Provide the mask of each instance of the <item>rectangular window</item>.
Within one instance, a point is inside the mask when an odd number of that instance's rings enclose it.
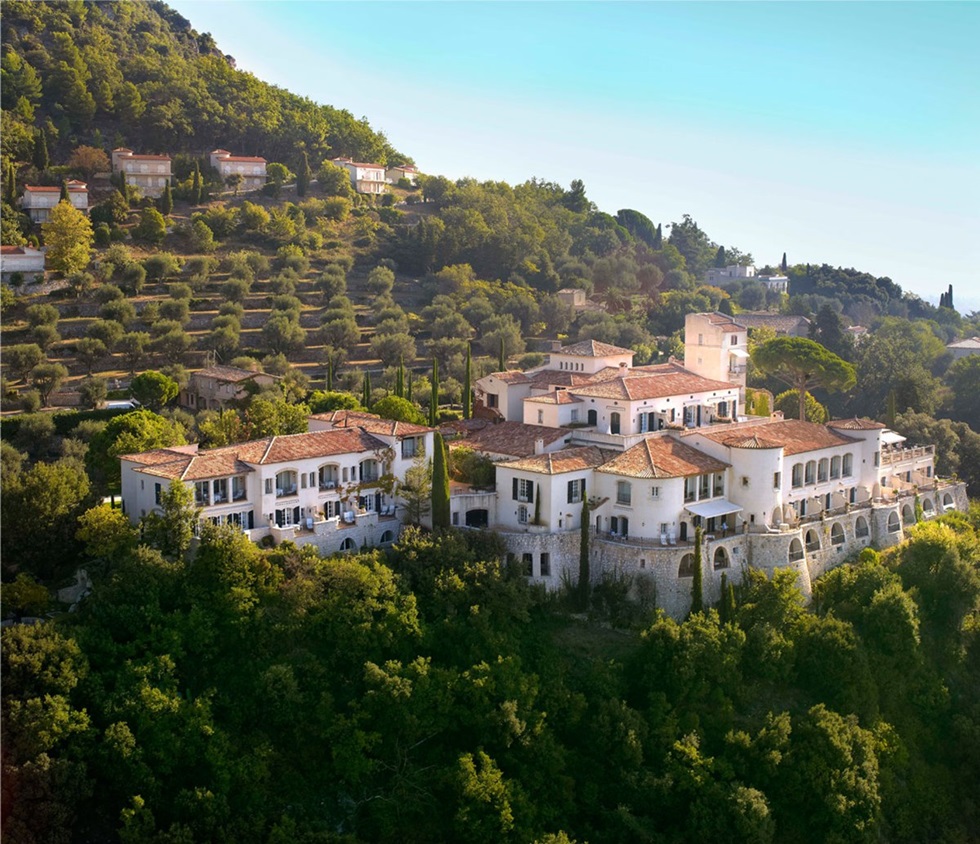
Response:
[[[228,501],[228,483],[227,479],[217,479],[213,481],[213,500],[215,504],[223,503]]]
[[[733,334],[730,339],[730,344],[734,346],[735,345],[737,345],[738,337],[736,334]]]
[[[533,555],[530,553],[524,553],[522,556],[522,568],[524,576],[533,576]]]
[[[533,503],[534,497],[533,489],[534,485],[533,481],[524,479],[514,478],[512,488],[512,495],[513,499],[522,502]]]
[[[624,481],[617,481],[617,504],[627,506],[631,505],[631,483]]]
[[[519,524],[528,524],[528,508],[522,504],[518,509],[518,520]]]
[[[208,481],[195,482],[195,504],[199,506],[207,506],[210,502],[210,482]]]
[[[537,412],[537,420],[538,424],[543,424],[544,420],[544,412],[541,408]]]
[[[487,394],[487,406],[490,408],[498,408],[498,396],[495,394]]]
[[[579,503],[583,500],[585,488],[585,479],[573,480],[567,483],[567,503]]]
[[[684,500],[686,504],[696,500],[697,481],[697,477],[686,477],[684,483]]]
[[[715,473],[713,477],[713,497],[719,497],[724,495],[724,483],[725,477],[723,473]]]
[[[699,499],[704,499],[710,497],[710,475],[705,474],[700,476],[699,481]]]
[[[264,486],[265,494],[272,494],[273,490],[273,478],[267,478],[264,482]]]
[[[650,499],[659,499],[660,497],[661,488],[658,486],[650,486]]]
[[[781,472],[775,472],[773,478],[773,488],[777,490],[781,488]]]
[[[243,500],[246,498],[246,489],[245,478],[242,476],[234,476],[232,479],[232,496],[234,501]]]
[[[452,525],[454,526],[458,526],[459,524],[459,513],[457,512],[453,512],[452,515]]]
[[[307,487],[307,473],[303,472],[305,473],[301,473],[301,488],[306,489]]]
[[[577,408],[573,408],[570,412],[570,419],[571,423],[577,423],[579,420],[579,412]]]
[[[162,485],[159,483],[155,483],[154,488],[155,504],[160,505],[161,503],[162,489]]]
[[[403,439],[401,443],[401,453],[403,459],[409,459],[414,458],[417,452],[417,441],[415,437]]]
[[[546,552],[542,552],[540,555],[540,565],[539,574],[543,577],[551,576],[550,559],[550,553]]]

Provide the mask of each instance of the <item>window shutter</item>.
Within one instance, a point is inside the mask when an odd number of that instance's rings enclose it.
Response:
[[[518,479],[514,478],[512,482],[512,494],[513,500],[518,500]]]
[[[300,509],[298,506],[293,508],[293,524],[300,524]]]
[[[578,481],[569,481],[567,485],[567,499],[568,503],[573,503],[575,496],[575,487]]]
[[[580,486],[580,490],[582,499],[585,500],[586,494],[586,479],[579,479]]]
[[[307,488],[307,475],[304,471],[304,473],[301,473],[301,486],[303,489]]]
[[[265,481],[265,494],[271,494],[273,490],[272,487],[273,482],[271,478],[267,478]]]
[[[529,504],[534,502],[534,486],[535,486],[533,482],[529,482],[527,486],[528,494],[527,498]]]

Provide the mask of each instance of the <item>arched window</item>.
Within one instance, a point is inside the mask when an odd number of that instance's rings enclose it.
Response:
[[[905,504],[902,509],[902,520],[905,525],[909,525],[915,523],[915,517],[913,507],[909,504]]]
[[[805,537],[806,550],[811,552],[820,550],[820,542],[819,537],[814,530],[807,530]]]
[[[838,479],[841,475],[841,456],[835,456],[831,458],[830,465],[830,479]]]
[[[352,552],[356,549],[356,545],[353,539],[348,537],[343,540],[340,547],[340,551],[343,553],[347,553]]]
[[[924,514],[932,514],[935,510],[935,506],[933,500],[929,497],[923,498],[922,506]]]
[[[379,542],[381,544],[385,544],[390,543],[394,541],[394,534],[392,530],[387,530],[382,533]]]
[[[714,569],[717,570],[725,569],[729,567],[729,559],[726,551],[724,547],[718,547],[714,553],[713,562]]]
[[[591,426],[597,425],[597,411],[593,409],[589,409],[587,415],[587,424]]]
[[[620,434],[621,430],[621,417],[619,412],[612,412],[610,415],[610,433],[616,435]]]
[[[869,534],[869,528],[867,520],[862,516],[858,516],[855,523],[855,533],[858,538],[866,538]]]
[[[842,468],[842,476],[847,477],[851,477],[853,470],[853,454],[848,453],[843,455]]]
[[[276,497],[282,497],[297,494],[297,473],[292,470],[284,470],[276,474]]]
[[[828,479],[829,465],[829,461],[827,458],[823,458],[818,462],[817,475],[817,482],[826,482]]]
[[[328,490],[335,489],[339,481],[339,466],[336,464],[326,464],[318,468],[318,485],[320,490]]]
[[[897,513],[893,511],[888,515],[887,528],[888,532],[893,533],[898,532],[901,527],[900,521]]]
[[[797,463],[793,465],[791,479],[793,488],[798,488],[803,486],[803,463]]]
[[[804,552],[802,544],[799,539],[794,537],[791,541],[789,548],[789,561],[792,562],[802,560],[804,556]]]
[[[815,483],[816,465],[815,461],[810,460],[805,464],[805,485],[811,485]]]
[[[831,533],[831,541],[833,545],[840,545],[844,543],[845,539],[845,534],[843,528],[840,523],[836,523],[832,526]]]
[[[681,560],[678,571],[678,577],[693,577],[694,573],[694,555],[689,553],[684,555]]]
[[[942,500],[944,510],[954,506],[953,496],[949,493],[945,493]]]

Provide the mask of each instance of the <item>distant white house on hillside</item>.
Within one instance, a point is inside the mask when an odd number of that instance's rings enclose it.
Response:
[[[947,344],[947,348],[952,355],[954,360],[971,355],[980,354],[980,337],[973,337]]]
[[[787,292],[789,278],[783,275],[758,275],[754,266],[731,265],[723,268],[710,268],[707,272],[705,278],[706,283],[710,285],[716,285],[735,280],[750,280],[758,282],[770,290],[775,290],[779,292]]]
[[[158,197],[162,195],[165,187],[172,177],[170,155],[136,154],[128,148],[117,148],[112,151],[112,170],[114,175],[124,171],[127,184],[137,186],[145,196]]]
[[[39,275],[43,276],[45,264],[45,255],[43,250],[25,246],[3,245],[0,249],[0,274],[5,281],[9,281],[15,273],[19,273],[25,281],[30,281]]]
[[[57,186],[37,186],[25,185],[23,197],[21,199],[21,208],[30,218],[34,223],[44,223],[49,219],[51,210],[59,203],[61,194],[61,188]],[[77,209],[87,213],[89,208],[87,183],[75,180],[69,180],[66,184],[71,204]]]
[[[419,174],[419,170],[413,165],[407,164],[402,164],[386,168],[386,178],[388,183],[396,184],[402,179],[404,179],[414,186],[417,182]]]
[[[219,172],[223,181],[238,175],[242,176],[241,189],[248,191],[261,189],[266,184],[266,172],[267,160],[261,157],[249,156],[237,156],[224,149],[216,149],[210,153],[210,165]]]
[[[387,186],[384,166],[379,164],[353,162],[350,158],[337,158],[333,160],[333,164],[343,167],[347,170],[350,176],[352,185],[357,192],[365,194],[381,194],[385,193]]]

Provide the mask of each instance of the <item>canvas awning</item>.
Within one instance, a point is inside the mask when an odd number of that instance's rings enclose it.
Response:
[[[885,445],[892,445],[906,441],[905,437],[891,430],[885,429],[881,435],[881,443]]]
[[[746,359],[750,357],[750,354],[746,351],[742,349],[737,348],[729,349],[730,354],[738,358]]]
[[[741,512],[742,508],[723,498],[693,503],[685,505],[686,510],[695,515],[705,518],[713,518],[731,513]]]

